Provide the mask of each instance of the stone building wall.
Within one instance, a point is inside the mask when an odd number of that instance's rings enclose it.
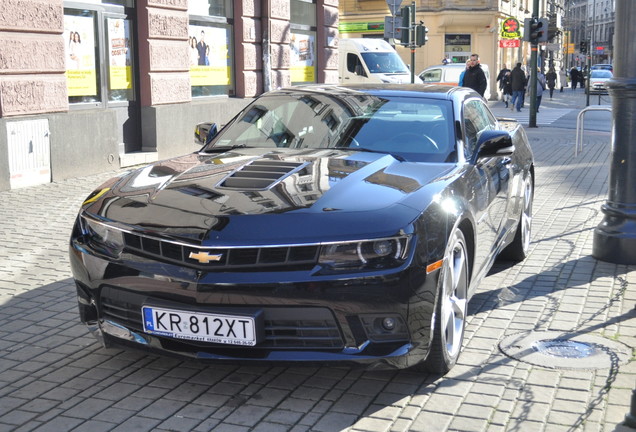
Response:
[[[63,13],[62,0],[0,0],[0,117],[6,117],[49,112],[68,111],[68,97],[66,88],[63,33]]]

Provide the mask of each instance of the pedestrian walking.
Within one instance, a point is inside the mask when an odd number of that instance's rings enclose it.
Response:
[[[579,77],[579,73],[580,73],[577,68],[573,66],[571,70],[570,71],[570,80],[573,92],[575,90],[580,79]]]
[[[473,53],[470,57],[471,66],[466,69],[463,79],[463,86],[468,87],[474,90],[479,93],[483,98],[487,87],[487,79],[483,70],[479,62],[479,58],[478,54]]]
[[[586,85],[586,77],[588,73],[587,68],[585,65],[581,71],[579,71],[579,83],[581,88],[584,89],[585,89]]]
[[[499,89],[502,93],[502,101],[505,101],[505,96],[504,98],[505,93],[503,91],[504,87],[504,83],[503,80],[506,74],[510,72],[510,68],[509,70],[506,65],[504,63],[502,68],[499,72],[497,77],[496,80],[498,83]]]
[[[540,70],[537,70],[536,96],[536,112],[538,113],[542,98],[543,91],[545,90],[546,86],[546,78]]]
[[[557,76],[555,69],[552,66],[547,73],[546,72],[545,79],[546,83],[549,90],[550,98],[551,100],[553,97],[553,95],[556,84]]]
[[[559,72],[560,88],[560,92],[563,92],[563,90],[566,86],[567,88],[567,73],[565,68],[561,68]]]
[[[458,81],[458,86],[464,86],[464,79],[466,72],[471,65],[472,63],[470,59],[466,61],[465,68],[460,74]]]
[[[511,72],[509,69],[502,78],[501,81],[503,85],[502,86],[503,100],[507,109],[511,101],[512,95],[511,76]]]
[[[522,64],[518,62],[511,72],[510,78],[511,82],[512,97],[511,104],[511,110],[515,109],[519,112],[521,111],[521,107],[523,103],[523,98],[525,90],[526,82],[526,77],[525,73],[521,68]]]

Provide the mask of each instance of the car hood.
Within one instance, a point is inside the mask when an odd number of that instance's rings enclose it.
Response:
[[[413,194],[422,194],[424,201],[431,199],[439,188],[435,182],[455,166],[450,164],[403,162],[390,155],[328,149],[299,150],[281,149],[251,149],[247,148],[219,154],[192,154],[146,166],[104,185],[86,200],[83,210],[103,220],[114,222],[132,230],[153,231],[161,235],[200,241],[206,243],[243,244],[248,237],[253,243],[290,242],[303,242],[327,238],[335,240],[368,235],[393,235],[414,220],[423,211],[410,204]]]

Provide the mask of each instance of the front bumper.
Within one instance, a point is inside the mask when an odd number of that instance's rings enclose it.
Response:
[[[215,275],[125,254],[117,263],[99,255],[72,239],[70,250],[71,267],[76,281],[80,318],[105,346],[132,347],[157,353],[201,360],[243,362],[314,362],[357,363],[373,368],[405,368],[424,360],[430,343],[437,277],[436,273],[429,274],[411,265],[397,272],[381,275],[349,277],[335,276],[314,280],[303,271],[238,274],[233,284],[232,272]],[[144,331],[141,310],[144,305],[159,305],[179,310],[214,311],[218,313],[259,313],[263,314],[264,338],[256,346],[250,347],[193,341],[151,334]],[[387,317],[397,323],[392,329],[383,328],[382,323]]]

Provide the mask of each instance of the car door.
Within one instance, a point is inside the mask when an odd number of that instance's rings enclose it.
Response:
[[[494,249],[500,240],[501,232],[507,217],[507,210],[510,181],[510,172],[509,168],[511,161],[510,156],[496,156],[478,159],[475,163],[472,172],[475,195],[477,247],[475,253],[475,269],[477,273],[494,259]],[[464,114],[463,122],[465,154],[470,158],[477,150],[476,146],[480,135],[486,130],[495,130],[499,127],[497,121],[480,98],[474,98],[465,102],[463,110]]]

